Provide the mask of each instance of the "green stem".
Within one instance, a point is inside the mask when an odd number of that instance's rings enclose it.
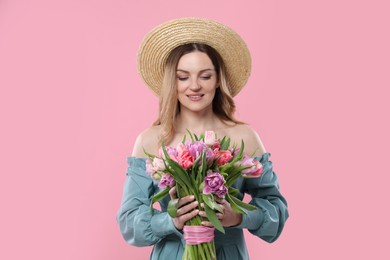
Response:
[[[208,260],[205,255],[205,253],[202,247],[203,247],[203,244],[198,244],[197,247],[198,245],[198,250],[199,254],[202,258],[203,259]]]
[[[195,249],[197,247],[195,247],[191,245],[190,244],[190,249],[189,247],[191,254],[191,259],[195,260],[197,259],[196,256],[195,252],[196,254]]]
[[[211,259],[215,260],[217,259],[215,246],[214,241],[214,240],[209,244],[211,244],[210,247],[210,253]]]

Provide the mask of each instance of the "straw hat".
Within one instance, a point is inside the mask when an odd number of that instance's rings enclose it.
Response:
[[[221,56],[225,64],[228,82],[230,87],[231,95],[234,96],[241,90],[246,83],[250,74],[251,68],[251,60],[250,53],[244,41],[236,32],[224,25],[215,21],[202,18],[181,18],[166,22],[158,26],[146,35],[138,50],[137,59],[137,67],[140,74],[144,81],[153,92],[159,95],[163,79],[165,63],[171,51],[181,45],[191,43],[199,43],[206,44],[214,48]]]

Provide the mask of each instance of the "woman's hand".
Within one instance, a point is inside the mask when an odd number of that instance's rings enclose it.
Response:
[[[199,211],[197,208],[198,206],[198,202],[193,200],[195,199],[193,195],[189,195],[179,199],[178,204],[177,214],[175,218],[173,218],[173,222],[175,226],[178,230],[182,230],[185,224],[185,222],[191,219],[195,216],[198,215]],[[171,199],[177,199],[177,196],[176,187],[172,187],[169,192]]]
[[[222,225],[226,227],[235,226],[241,224],[242,220],[242,214],[240,213],[235,212],[231,207],[229,202],[224,199],[219,198],[215,198],[216,202],[222,207],[222,212],[224,213],[217,212],[216,214]],[[213,227],[211,226],[213,226],[211,222],[207,221],[202,221],[201,225]],[[205,211],[199,211],[199,215],[203,217],[207,217]],[[203,203],[202,202],[202,207],[204,207]]]

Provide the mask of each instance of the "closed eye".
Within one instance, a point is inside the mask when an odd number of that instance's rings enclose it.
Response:
[[[184,81],[188,79],[188,77],[179,77],[178,75],[177,79],[180,81]]]

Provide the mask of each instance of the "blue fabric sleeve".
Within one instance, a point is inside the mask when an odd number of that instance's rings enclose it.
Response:
[[[271,161],[269,161],[270,153],[266,153],[259,157],[254,157],[263,165],[263,172],[259,178],[249,178],[244,180],[244,192],[250,194],[252,198],[249,203],[257,207],[257,210],[247,211],[247,215],[243,214],[243,218],[241,224],[235,227],[237,228],[246,228],[253,234],[270,243],[275,241],[282,232],[285,222],[289,216],[287,207],[287,203],[285,199],[281,194],[279,190],[278,178],[273,171],[273,166]]]
[[[155,192],[153,181],[146,173],[145,158],[128,157],[128,163],[129,165],[126,172],[126,179],[120,208],[117,213],[116,218],[120,228],[123,237],[128,243],[137,246],[146,246],[153,245],[158,242],[166,236],[171,234],[175,234],[182,238],[182,235],[176,228],[167,212],[162,212],[154,209],[154,213],[152,216],[150,209],[151,197]]]

